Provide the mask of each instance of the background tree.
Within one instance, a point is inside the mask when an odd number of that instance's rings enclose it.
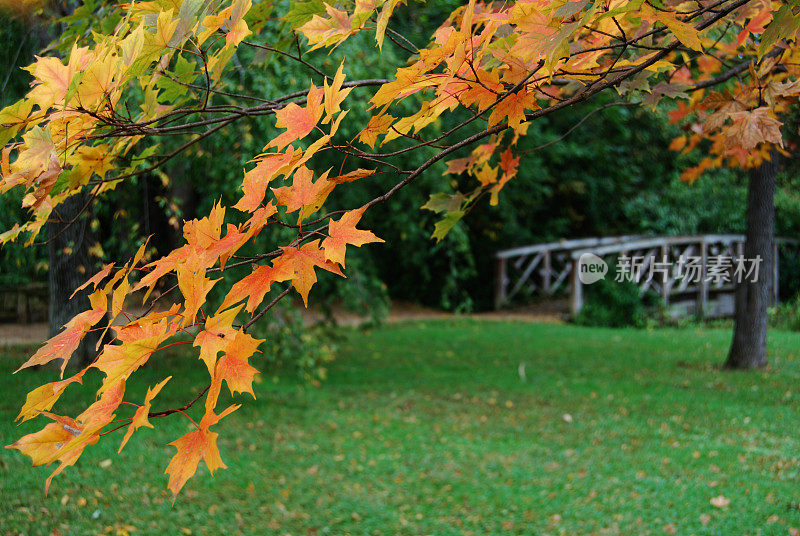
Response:
[[[306,304],[318,271],[344,276],[346,247],[383,241],[360,224],[368,210],[374,219],[398,192],[446,163],[445,173],[455,178],[446,191],[432,193],[423,208],[439,215],[432,236],[439,242],[484,199],[496,206],[504,186],[520,172],[520,142],[533,123],[613,89],[631,101],[653,106],[663,97],[689,97],[698,115],[714,105],[715,122],[687,147],[718,134],[710,149],[719,159],[701,161],[693,174],[727,161],[748,169],[762,164],[773,147],[782,145],[778,102],[797,98],[794,14],[780,3],[739,0],[657,5],[634,3],[541,1],[460,5],[442,22],[427,45],[418,44],[389,25],[399,1],[350,3],[296,2],[285,8],[242,0],[212,4],[189,0],[179,3],[154,1],[105,10],[99,18],[77,16],[62,39],[67,58],[41,57],[30,66],[34,86],[24,98],[0,111],[0,142],[12,142],[3,150],[1,192],[21,187],[32,219],[0,235],[2,243],[25,237],[30,243],[62,204],[77,194],[100,200],[122,183],[158,171],[202,142],[248,119],[274,115],[276,132],[248,162],[232,211],[218,200],[206,216],[183,223],[183,245],[147,263],[144,243],[124,265],[108,264],[86,282],[92,307],[77,315],[22,366],[27,367],[62,359],[62,370],[87,333],[107,332],[106,317],[118,319],[113,339],[102,346],[93,362],[73,375],[30,392],[19,418],[43,417],[53,422],[12,444],[38,464],[61,463],[50,478],[74,463],[86,448],[117,428],[128,428],[122,442],[156,418],[179,413],[190,420],[195,429],[170,444],[178,450],[167,468],[170,489],[175,497],[203,459],[211,472],[224,466],[211,427],[240,406],[226,402],[229,393],[253,393],[254,368],[248,361],[261,344],[248,330],[294,288]],[[153,386],[141,404],[125,400],[125,381],[155,353],[177,344],[192,344],[209,373],[209,384],[180,408],[152,409],[152,403],[169,378]],[[244,90],[223,78],[226,69],[237,70],[247,49],[281,58],[277,74],[290,79],[301,71],[304,89],[272,94]],[[410,58],[388,77],[352,78],[340,45],[349,39],[373,40],[389,59]],[[103,375],[97,399],[75,418],[50,412],[63,390],[96,369]],[[354,182],[378,184],[379,192],[333,211],[331,194]],[[343,136],[350,109],[365,103],[364,121],[354,137]],[[125,310],[125,297],[139,294],[146,303],[140,315]],[[740,74],[737,90],[704,95],[706,88],[730,82]],[[276,238],[268,248],[252,248],[264,232]],[[765,106],[750,103],[754,92],[768,93]],[[201,183],[208,179],[202,169],[189,179]],[[189,415],[202,399],[202,415]],[[234,273],[232,284],[217,275]]]

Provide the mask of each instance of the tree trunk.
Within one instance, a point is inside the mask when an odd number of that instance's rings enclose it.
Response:
[[[767,332],[767,308],[771,302],[773,271],[775,260],[773,253],[774,235],[774,196],[777,168],[776,157],[773,153],[773,160],[763,162],[760,166],[750,171],[748,191],[744,253],[745,260],[756,259],[759,255],[762,259],[757,278],[747,278],[738,285],[735,297],[735,321],[733,341],[725,364],[725,368],[746,369],[760,368],[767,364],[766,346]]]
[[[71,318],[89,308],[88,291],[84,290],[70,298],[74,291],[93,274],[88,252],[91,236],[87,214],[78,215],[88,199],[84,193],[70,197],[57,207],[47,225],[49,266],[48,276],[49,296],[49,337],[56,335]],[[76,365],[87,364],[96,354],[95,347],[99,337],[93,332],[88,334],[72,357],[71,364]],[[67,224],[77,217],[72,226]]]

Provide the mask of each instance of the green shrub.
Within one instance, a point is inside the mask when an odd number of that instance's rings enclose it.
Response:
[[[298,309],[290,304],[285,304],[281,302],[268,314],[254,324],[251,334],[258,339],[267,339],[260,345],[261,353],[252,359],[252,363],[263,375],[295,374],[305,381],[316,383],[327,378],[327,364],[334,360],[336,349],[336,337],[334,331],[324,325],[311,326],[306,324]]]
[[[645,327],[654,321],[660,321],[663,316],[663,305],[660,296],[650,290],[641,296],[638,286],[631,281],[617,282],[612,279],[603,279],[592,285],[584,287],[585,291],[585,299],[583,307],[573,320],[576,324],[588,326],[619,327]]]
[[[794,331],[800,331],[800,295],[796,295],[793,299],[769,309],[769,320],[770,326],[779,329]]]

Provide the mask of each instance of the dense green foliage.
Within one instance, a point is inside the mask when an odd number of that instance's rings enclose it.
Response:
[[[638,285],[631,281],[617,282],[611,278],[600,281],[586,288],[586,303],[574,320],[578,325],[613,327],[630,327],[643,328],[663,320],[663,308],[660,296],[651,290],[641,295]]]
[[[729,331],[708,329],[620,330],[512,323],[463,321],[393,325],[367,334],[353,333],[329,369],[329,379],[319,389],[297,382],[296,376],[266,377],[255,387],[258,400],[245,405],[220,426],[220,452],[229,469],[191,482],[173,508],[160,469],[174,452],[165,442],[191,426],[185,419],[172,418],[116,454],[117,442],[108,440],[90,448],[75,468],[56,480],[47,498],[41,493],[44,470],[32,471],[26,458],[2,454],[0,469],[0,519],[4,530],[28,534],[93,534],[98,533],[231,535],[309,534],[613,534],[788,534],[800,527],[796,427],[800,414],[796,401],[799,335],[776,331],[770,336],[771,369],[752,374],[722,373],[715,368],[729,346]],[[189,356],[177,354],[152,362],[128,387],[139,395],[168,372],[174,376],[161,395],[156,409],[184,403],[185,393],[201,388],[206,379]],[[36,371],[24,371],[6,385],[7,393],[0,401],[0,434],[6,437],[33,430],[31,422],[18,427],[10,423],[18,408],[16,400],[41,380]],[[67,389],[66,407],[80,408],[93,389]],[[27,353],[6,350],[0,365],[8,374]],[[720,496],[731,501],[728,507],[714,507],[709,501]],[[524,363],[527,381],[520,380],[519,365]]]

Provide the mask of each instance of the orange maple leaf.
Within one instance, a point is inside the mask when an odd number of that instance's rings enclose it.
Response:
[[[263,339],[256,339],[240,331],[236,331],[230,341],[225,348],[223,356],[217,362],[214,373],[213,383],[217,384],[217,390],[212,384],[212,390],[218,393],[222,381],[226,382],[232,394],[238,392],[251,394],[255,398],[252,386],[253,380],[258,371],[249,364],[249,357],[255,353]]]
[[[317,280],[314,268],[318,267],[339,275],[345,277],[337,265],[325,259],[324,251],[319,247],[319,240],[315,240],[305,244],[299,248],[293,247],[282,247],[283,254],[273,261],[274,274],[270,274],[274,281],[284,281],[291,280],[294,287],[302,297],[305,305],[307,306],[308,293]]]
[[[319,209],[336,186],[335,182],[328,180],[326,172],[312,183],[313,172],[305,166],[301,166],[294,175],[292,185],[273,189],[278,205],[286,206],[288,214],[299,210],[298,223]]]
[[[124,344],[118,345],[106,345],[98,359],[92,366],[99,369],[107,375],[99,392],[112,388],[116,383],[126,380],[134,372],[145,363],[162,342],[178,330],[167,318],[156,323],[144,325],[133,324],[116,328],[118,339]]]
[[[374,149],[375,144],[379,135],[385,135],[396,118],[388,114],[382,114],[371,118],[363,130],[359,133],[358,138],[361,142],[366,144]]]
[[[200,460],[204,460],[211,474],[218,469],[227,467],[221,459],[217,445],[218,433],[210,432],[207,428],[193,431],[168,444],[176,447],[177,451],[168,465],[165,471],[169,476],[168,487],[172,492],[174,502],[178,494],[187,481],[195,474]]]
[[[342,85],[344,81],[345,76],[343,72],[344,61],[342,61],[330,86],[328,85],[327,78],[324,82],[324,108],[327,115],[324,123],[328,122],[333,115],[341,110],[341,104],[353,88],[342,89]]]
[[[242,307],[241,305],[218,313],[205,319],[204,329],[195,338],[193,345],[195,347],[200,347],[200,358],[206,365],[212,377],[216,362],[217,354],[224,349],[236,332],[232,324]],[[219,309],[225,309],[224,305]]]
[[[325,3],[325,8],[328,16],[327,18],[314,14],[310,20],[298,28],[306,37],[312,46],[309,50],[313,50],[325,46],[337,45],[354,32],[351,22],[352,18],[347,12],[335,8]]]
[[[69,384],[75,383],[82,383],[82,378],[86,371],[86,368],[71,377],[55,382],[45,384],[29,392],[16,420],[24,422],[40,414],[41,412],[50,410]]]
[[[126,432],[117,453],[121,451],[136,429],[143,427],[153,428],[148,419],[148,414],[150,410],[152,400],[172,377],[171,375],[151,388],[148,387],[143,406],[138,407]]]
[[[210,426],[216,424],[220,419],[238,409],[240,405],[234,405],[229,407],[217,416],[212,410],[207,412],[200,424],[199,429],[190,432],[169,444],[175,446],[177,451],[165,470],[169,475],[168,488],[173,492],[173,504],[184,484],[195,474],[200,460],[204,460],[212,476],[215,470],[228,467],[221,460],[217,444],[218,434],[209,431]]]
[[[324,92],[322,88],[317,88],[312,83],[307,96],[307,107],[301,107],[294,102],[275,112],[277,128],[286,128],[286,132],[282,133],[270,142],[267,147],[275,146],[280,151],[289,144],[306,136],[313,130],[321,118],[323,112],[322,101]]]
[[[202,259],[198,256],[191,256],[183,263],[178,265],[176,272],[180,290],[184,297],[184,311],[183,316],[186,321],[193,324],[198,311],[204,302],[208,293],[219,280],[211,280],[205,277],[206,272],[206,268],[202,263]]]
[[[14,372],[33,366],[46,364],[56,359],[62,359],[61,370],[62,375],[72,355],[90,329],[106,315],[106,310],[98,305],[98,309],[90,309],[75,316],[66,324],[64,330],[50,339],[30,358]]]
[[[346,245],[349,244],[359,247],[364,244],[375,242],[385,242],[370,231],[356,229],[356,225],[360,220],[364,212],[366,207],[346,212],[338,221],[331,219],[329,223],[329,236],[323,240],[322,247],[324,250],[325,258],[329,261],[337,263],[343,267],[345,266],[345,259]]]
[[[270,266],[264,265],[256,268],[253,272],[234,284],[229,292],[226,296],[221,307],[223,309],[247,297],[248,301],[246,310],[252,313],[261,302],[275,280],[273,277],[274,269]]]
[[[538,104],[536,103],[535,94],[526,92],[524,89],[509,95],[498,103],[494,108],[488,120],[488,127],[492,127],[505,118],[507,118],[509,126],[513,129],[517,130],[525,119],[525,109],[534,110],[538,108]]]
[[[279,175],[281,171],[292,161],[295,155],[294,151],[294,147],[289,147],[286,153],[271,153],[266,155],[260,159],[255,168],[245,173],[242,188],[244,195],[234,207],[242,211],[253,212],[258,208],[264,199],[267,187],[269,182]]]

